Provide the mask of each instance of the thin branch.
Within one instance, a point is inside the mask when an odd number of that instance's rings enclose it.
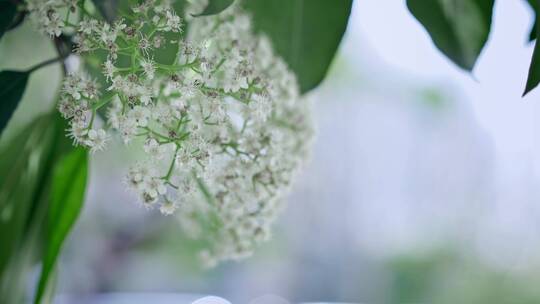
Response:
[[[54,63],[59,62],[64,60],[65,58],[66,57],[59,57],[53,58],[40,63],[30,68],[27,72],[30,73]]]

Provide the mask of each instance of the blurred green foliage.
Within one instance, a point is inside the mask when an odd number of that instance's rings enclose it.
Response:
[[[535,271],[520,275],[513,272],[500,270],[481,261],[470,257],[465,257],[451,249],[430,252],[399,256],[392,259],[388,262],[388,268],[390,272],[391,282],[387,303],[392,304],[404,303],[461,304],[533,304],[540,303],[540,290],[537,286],[540,282],[540,273]]]

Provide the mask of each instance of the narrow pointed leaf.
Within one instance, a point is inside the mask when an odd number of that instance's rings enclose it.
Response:
[[[530,66],[529,68],[528,77],[525,90],[523,94],[524,96],[537,87],[537,86],[540,81],[540,44],[537,38],[535,45]],[[540,32],[540,24],[537,22],[537,32]]]
[[[488,38],[490,30],[493,10],[494,0],[407,0],[407,5],[409,10],[420,23],[424,26],[437,48],[456,64],[463,69],[470,71],[473,69],[477,59],[481,52]]]
[[[22,97],[28,81],[29,73],[21,71],[2,71],[0,74],[0,135],[11,117]]]
[[[209,0],[208,4],[204,10],[201,13],[193,15],[194,17],[205,16],[215,15],[220,13],[226,9],[231,5],[233,4],[234,0]]]
[[[80,147],[75,149],[57,162],[53,172],[49,207],[46,227],[45,248],[41,275],[34,303],[39,304],[41,301],[50,283],[50,277],[53,272],[58,257],[63,244],[67,236],[79,215],[82,208],[86,187],[88,164],[88,154],[86,150]]]
[[[266,34],[271,40],[275,50],[287,63],[297,76],[302,94],[316,87],[324,78],[337,50],[346,29],[351,10],[352,0],[341,0],[337,1],[323,0],[251,0],[243,2],[243,6],[252,14],[255,29]]]

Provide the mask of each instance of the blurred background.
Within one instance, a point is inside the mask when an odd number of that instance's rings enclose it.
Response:
[[[58,290],[65,302],[76,297],[78,303],[91,303],[99,294],[142,292],[190,293],[219,295],[235,303],[247,303],[263,296],[269,304],[315,301],[377,303],[540,303],[540,120],[540,88],[521,99],[533,46],[526,43],[533,16],[525,1],[497,0],[491,36],[472,76],[460,70],[435,49],[426,32],[409,13],[403,0],[356,0],[346,36],[331,71],[323,85],[310,95],[313,100],[318,132],[312,157],[288,198],[288,207],[275,227],[273,239],[248,260],[223,264],[209,271],[201,268],[196,256],[201,244],[185,238],[176,219],[140,209],[123,186],[122,179],[132,156],[119,143],[93,156],[90,184],[83,213],[68,241],[60,265]],[[0,45],[0,68],[28,67],[52,56],[52,47],[26,24],[16,31],[26,31],[24,37],[9,32]],[[28,92],[5,137],[29,120],[28,111],[35,115],[48,109],[59,79],[59,67],[51,67],[33,74]],[[25,53],[24,59],[14,60],[12,54]]]

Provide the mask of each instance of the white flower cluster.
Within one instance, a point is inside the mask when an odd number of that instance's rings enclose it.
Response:
[[[58,108],[63,117],[70,120],[69,136],[73,139],[76,145],[82,145],[90,148],[92,152],[103,150],[105,147],[109,137],[104,129],[94,129],[93,125],[95,121],[98,99],[100,96],[99,87],[95,80],[91,80],[88,76],[84,75],[71,74],[66,77],[63,85],[61,98]]]
[[[94,127],[94,119],[98,110],[107,104],[108,125],[119,133],[126,145],[140,137],[147,159],[130,168],[125,182],[138,194],[143,205],[150,209],[156,208],[166,215],[175,213],[186,230],[195,237],[207,239],[209,248],[200,254],[209,267],[223,260],[243,258],[251,254],[257,244],[268,239],[271,225],[280,209],[283,196],[308,151],[313,131],[309,104],[300,98],[296,79],[283,60],[275,55],[268,38],[253,35],[250,18],[237,5],[216,16],[192,18],[190,13],[201,9],[204,4],[200,1],[192,5],[185,17],[189,25],[189,32],[182,36],[183,20],[164,1],[148,0],[133,8],[130,15],[112,25],[88,18],[81,21],[77,30],[77,50],[84,55],[99,50],[107,52],[107,58],[103,64],[103,73],[109,84],[101,97],[95,82],[85,76],[71,75],[65,79],[60,110],[71,122],[70,135],[76,143],[87,146],[94,151],[101,150],[109,137],[105,131]],[[172,63],[161,63],[154,59],[159,48],[177,44],[178,52]],[[166,38],[175,33],[175,39]]]
[[[29,12],[29,16],[36,25],[39,30],[50,36],[60,36],[65,26],[70,13],[76,10],[78,0],[26,0],[26,7]]]

